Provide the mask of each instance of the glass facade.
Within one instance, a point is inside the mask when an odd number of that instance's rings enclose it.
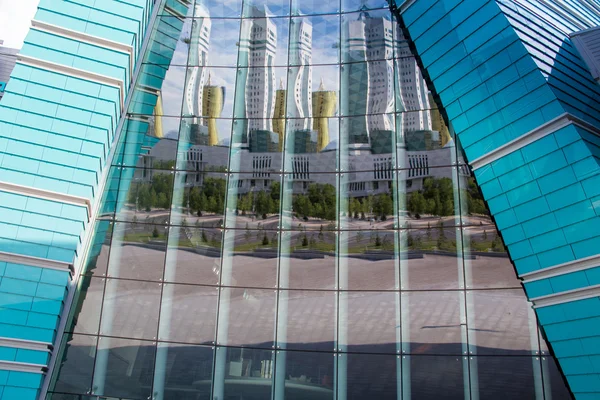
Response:
[[[535,316],[457,140],[441,114],[393,14],[384,0],[343,0],[339,2],[268,0],[257,2],[198,0],[187,5],[187,17],[177,16],[165,5],[158,14],[141,67],[143,78],[136,83],[98,214],[91,228],[94,232],[51,381],[48,399],[270,399],[565,399],[571,397],[540,330]]]

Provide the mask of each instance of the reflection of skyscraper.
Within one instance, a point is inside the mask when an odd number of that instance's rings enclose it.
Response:
[[[287,128],[291,131],[310,129],[310,120],[312,109],[312,100],[310,92],[312,85],[312,25],[305,19],[292,19],[290,31],[289,76],[289,83],[290,87],[287,111],[289,119]]]
[[[202,105],[203,125],[208,127],[208,145],[213,146],[218,144],[218,135],[216,118],[220,116],[223,106],[225,94],[225,87],[211,85],[210,80],[210,76],[209,74],[208,83],[203,89]]]
[[[397,40],[398,46],[397,74],[400,88],[396,101],[400,110],[406,111],[402,119],[402,132],[424,130],[432,130],[432,123],[429,109],[430,107],[428,93],[428,89],[415,60],[408,46],[408,42],[402,37],[399,31]]]
[[[284,86],[283,79],[280,82],[280,86],[276,93],[275,107],[273,119],[273,128],[274,132],[278,134],[279,138],[279,143],[278,150],[280,153],[283,149],[285,133],[286,104],[286,94],[287,92]]]
[[[326,91],[324,87],[323,81],[321,81],[318,91],[312,93],[313,130],[317,131],[317,151],[321,151],[330,142],[329,133],[329,118],[334,116],[336,110],[337,98],[337,93],[334,91]]]
[[[369,75],[368,114],[368,126],[369,132],[376,130],[379,131],[390,131],[394,130],[394,121],[393,117],[394,107],[394,76],[393,53],[392,39],[393,35],[392,22],[384,18],[367,18],[365,21],[365,35],[368,39],[367,46],[367,55]]]
[[[342,65],[346,92],[342,97],[343,102],[342,106],[344,115],[356,116],[348,126],[348,132],[349,144],[369,144],[369,131],[393,131],[394,123],[393,117],[394,105],[393,31],[392,22],[385,18],[372,18],[368,12],[363,11],[357,20],[350,21],[346,24],[347,46],[345,50],[346,61],[352,64]]]
[[[238,73],[238,87],[239,93],[244,93],[243,104],[243,111],[239,117],[248,118],[247,125],[249,131],[256,130],[273,130],[271,119],[274,113],[275,103],[275,82],[274,61],[276,52],[277,38],[276,26],[267,16],[268,8],[260,9],[256,7],[252,7],[249,18],[242,21],[238,60],[241,67]]]
[[[366,61],[366,46],[365,27],[364,20],[369,14],[362,12],[357,20],[349,21],[345,27],[345,32],[347,36],[344,42],[346,47],[344,52],[346,56],[344,61],[349,63],[342,66],[342,79],[344,92],[341,96],[341,104],[342,114],[350,116],[361,116],[354,118],[348,125],[346,135],[348,138],[348,144],[368,144],[368,136],[366,119],[367,109],[367,104],[369,92],[368,81],[369,76]]]
[[[201,5],[196,5],[196,14],[200,17],[193,19],[192,24],[188,63],[197,67],[190,67],[186,76],[185,93],[183,108],[183,116],[193,116],[192,123],[198,123],[199,118],[202,114],[202,104],[203,88],[206,78],[207,71],[206,70],[208,56],[211,26],[211,20],[207,10]]]

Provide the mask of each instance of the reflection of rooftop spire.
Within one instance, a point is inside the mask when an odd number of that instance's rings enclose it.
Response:
[[[207,86],[209,86],[211,85],[211,73],[210,71],[208,75]]]
[[[284,90],[285,89],[284,86],[283,78],[280,78],[280,83],[279,88],[280,90]]]
[[[322,76],[320,80],[320,84],[318,90],[319,91],[323,91],[325,90],[324,86],[324,82]]]

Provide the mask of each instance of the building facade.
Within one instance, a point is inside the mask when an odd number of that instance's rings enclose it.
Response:
[[[600,21],[598,1],[342,0],[338,2],[214,0],[41,0],[0,105],[0,400],[25,399],[213,399],[592,399],[598,397],[598,258],[600,93],[590,50],[579,50],[569,37],[585,34],[587,46]]]

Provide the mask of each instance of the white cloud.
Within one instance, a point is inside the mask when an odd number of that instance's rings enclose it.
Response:
[[[30,22],[36,11],[40,0],[21,0],[17,1],[11,0],[0,0],[0,10],[3,10],[0,14],[0,40],[4,41],[4,47],[21,48],[24,40],[30,28]]]

